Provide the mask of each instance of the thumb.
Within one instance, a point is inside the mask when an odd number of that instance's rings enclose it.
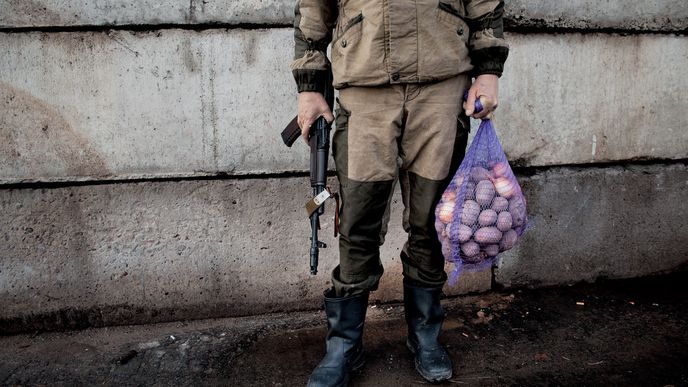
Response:
[[[474,108],[476,99],[476,91],[472,88],[471,88],[468,93],[468,97],[464,105],[465,107],[465,112],[467,116],[472,116],[474,112]]]

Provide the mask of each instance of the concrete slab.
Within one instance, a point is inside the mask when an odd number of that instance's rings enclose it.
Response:
[[[157,32],[37,33],[3,35],[1,47],[13,54],[0,57],[0,134],[4,141],[0,142],[0,182],[35,181],[60,181],[207,175],[219,173],[218,164],[228,173],[257,173],[307,169],[307,148],[300,144],[300,151],[288,151],[279,138],[279,132],[295,111],[295,87],[287,66],[290,58],[286,30],[235,31],[229,32],[216,30],[203,32],[175,30]],[[220,143],[224,140],[235,141],[223,131],[236,132],[245,142]]]
[[[194,38],[195,32],[166,31],[161,33],[102,32],[96,33],[53,33],[4,34],[1,39],[4,52],[11,53],[0,58],[0,134],[4,141],[0,142],[1,175],[3,181],[101,179],[110,176],[183,173],[213,169],[212,129],[207,123],[205,106],[211,93],[203,93],[208,87],[208,73],[213,67],[205,65],[207,59],[205,45]]]
[[[507,18],[507,27],[523,27],[543,29],[550,28],[568,28],[592,30],[599,29],[610,29],[652,31],[685,31],[688,27],[688,3],[681,0],[666,0],[632,1],[615,0],[602,2],[593,0],[577,0],[561,2],[555,2],[544,0],[510,0],[505,3]]]
[[[106,325],[255,314],[318,308],[338,257],[337,243],[333,236],[333,204],[322,219],[321,238],[330,247],[321,251],[319,275],[309,275],[310,226],[304,208],[309,189],[308,177],[278,179],[207,180],[112,184],[46,189],[20,189],[0,190],[0,295],[0,327],[33,326],[37,329],[74,326],[87,321],[89,325]],[[381,253],[386,272],[373,301],[387,302],[401,299],[401,267],[399,252],[405,239],[401,226],[401,199],[396,195],[389,233]],[[463,278],[456,288],[446,289],[449,295],[488,290],[492,284],[490,270]]]
[[[293,1],[259,0],[222,1],[218,0],[169,0],[159,1],[147,0],[132,2],[124,0],[110,0],[106,2],[51,0],[24,1],[20,0],[0,0],[0,9],[5,10],[0,17],[0,27],[94,26],[219,23],[224,24],[266,24],[289,25],[293,19]],[[508,27],[547,28],[616,29],[650,31],[680,31],[688,28],[688,5],[682,0],[625,1],[619,0],[603,2],[588,0],[574,0],[559,4],[544,0],[514,0],[506,2],[507,23]]]
[[[504,254],[495,272],[495,280],[499,285],[537,287],[595,280],[601,278],[626,278],[672,271],[688,266],[688,209],[686,205],[688,182],[688,166],[684,164],[574,169],[552,169],[521,180],[526,193],[532,226],[518,246],[512,251]]]
[[[293,37],[289,29],[264,30],[212,30],[208,31],[168,30],[145,32],[22,33],[0,34],[0,49],[8,54],[0,57],[0,184],[27,181],[66,181],[212,175],[219,173],[235,175],[305,171],[308,165],[308,149],[301,143],[287,150],[277,134],[296,112],[295,89],[288,67]],[[501,105],[496,122],[505,150],[517,166],[537,166],[642,159],[683,159],[688,157],[688,114],[683,96],[688,84],[681,65],[688,60],[688,38],[680,36],[658,35],[625,36],[597,34],[508,34],[512,49],[502,83]]]
[[[517,165],[532,166],[567,164],[578,164],[641,159],[682,159],[688,157],[688,107],[684,90],[688,89],[688,78],[681,75],[684,63],[688,63],[688,39],[684,37],[651,35],[630,36],[591,34],[527,35],[512,34],[508,37],[512,46],[500,93],[501,105],[496,116],[496,126],[509,160]]]
[[[293,5],[289,2],[274,0],[245,0],[241,1],[197,0],[144,0],[133,2],[125,0],[109,0],[105,2],[97,2],[85,0],[68,1],[54,0],[25,1],[21,0],[0,0],[0,8],[4,10],[0,18],[0,28],[31,27],[154,25],[169,24],[191,25],[196,24],[290,24],[293,19]]]

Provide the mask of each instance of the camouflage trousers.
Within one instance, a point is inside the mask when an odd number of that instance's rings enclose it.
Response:
[[[435,83],[390,85],[375,87],[351,87],[340,90],[336,115],[336,129],[333,135],[332,151],[340,184],[341,205],[339,250],[340,262],[332,274],[333,285],[339,297],[376,289],[383,272],[380,256],[380,247],[387,229],[391,196],[396,180],[400,182],[404,206],[404,229],[409,234],[401,253],[404,277],[421,286],[442,286],[446,280],[444,262],[434,226],[434,209],[440,197],[463,158],[467,142],[469,123],[462,109],[463,92],[470,86],[470,77],[463,75]]]

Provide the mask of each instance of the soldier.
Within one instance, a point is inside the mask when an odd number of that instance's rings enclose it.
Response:
[[[339,95],[332,148],[342,199],[340,222],[340,262],[332,274],[333,287],[325,292],[325,307],[328,325],[326,341],[327,354],[310,376],[308,386],[343,386],[349,381],[350,373],[363,365],[362,334],[369,292],[376,290],[383,271],[379,253],[386,209],[398,171],[402,170],[402,191],[406,208],[404,224],[408,239],[402,250],[404,302],[408,331],[407,347],[415,356],[416,368],[422,377],[431,382],[445,381],[452,376],[452,362],[438,340],[444,315],[440,302],[442,287],[447,278],[440,246],[434,226],[434,209],[464,155],[469,127],[468,116],[483,118],[497,107],[499,81],[509,49],[503,38],[503,0],[409,0],[387,1],[353,0],[297,0],[295,26],[295,59],[291,66],[298,88],[298,122],[305,139],[313,122],[322,115],[329,123],[335,119],[322,95],[331,74]],[[480,113],[474,113],[474,102],[481,95],[492,103]],[[331,43],[331,62],[325,53]],[[468,97],[462,108],[463,95],[468,88]]]

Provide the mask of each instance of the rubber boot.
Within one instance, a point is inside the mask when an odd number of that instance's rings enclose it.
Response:
[[[346,386],[352,373],[362,367],[364,363],[364,359],[362,347],[362,335],[369,294],[368,292],[351,296],[338,298],[334,297],[334,290],[327,290],[325,294],[325,308],[328,326],[328,331],[326,339],[326,354],[311,375],[308,382],[308,387],[333,387]]]
[[[426,380],[432,383],[436,383],[448,380],[452,375],[452,363],[448,354],[438,341],[439,336],[444,318],[444,313],[440,303],[441,287],[430,288],[414,286],[404,279],[404,299],[405,313],[408,329],[407,347],[415,356],[415,366],[420,375]]]

